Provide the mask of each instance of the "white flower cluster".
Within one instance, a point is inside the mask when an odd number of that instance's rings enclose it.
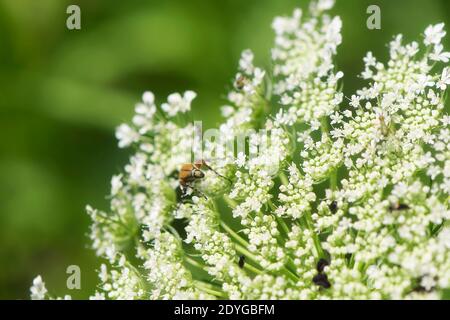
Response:
[[[124,255],[120,255],[116,261],[112,264],[113,266],[110,271],[105,264],[102,264],[100,268],[99,277],[102,284],[100,285],[101,291],[96,293],[94,296],[90,297],[91,300],[102,300],[106,299],[127,300],[140,299],[145,298],[146,290],[146,284],[141,279],[140,273],[127,261]]]
[[[180,241],[172,234],[168,232],[163,232],[159,237],[155,239],[152,248],[148,249],[141,247],[138,253],[138,257],[145,261],[144,268],[148,271],[147,280],[152,284],[150,298],[153,299],[206,299],[213,298],[203,291],[196,288],[195,285],[202,282],[194,282],[189,271],[183,265],[183,254]]]
[[[275,19],[273,25],[276,35],[274,48],[272,52],[272,58],[275,63],[273,73],[277,80],[274,87],[275,94],[281,96],[280,103],[287,108],[284,113],[279,115],[280,120],[291,124],[299,119],[314,126],[315,122],[332,113],[342,101],[343,95],[335,90],[339,79],[343,77],[343,72],[334,72],[333,57],[342,39],[340,32],[342,23],[339,17],[331,18],[327,15],[322,14],[334,1],[320,1],[312,5],[312,17],[304,18],[300,9],[295,10],[292,17],[280,17]]]
[[[54,298],[48,294],[48,290],[47,290],[44,282],[43,281],[41,276],[38,276],[33,279],[33,283],[30,289],[30,298],[33,300],[55,299],[58,300],[70,300],[72,299],[70,295],[66,295],[63,297],[58,297]]]
[[[362,299],[440,298],[443,291],[450,289],[450,117],[445,106],[445,91],[450,82],[450,67],[437,67],[450,59],[441,42],[445,34],[443,23],[425,29],[423,45],[416,42],[404,44],[401,34],[390,43],[390,58],[386,64],[381,63],[369,52],[364,59],[365,67],[361,76],[369,83],[345,101],[339,87],[343,73],[335,70],[333,59],[341,40],[341,20],[326,13],[334,5],[334,0],[319,0],[312,3],[309,14],[296,9],[292,16],[275,18],[273,25],[276,36],[272,56],[274,63],[272,80],[268,78],[265,71],[253,65],[253,53],[248,50],[243,52],[228,103],[221,111],[225,119],[219,129],[221,142],[207,141],[202,147],[208,165],[200,168],[204,174],[190,182],[188,190],[180,198],[181,167],[192,162],[191,153],[197,143],[194,125],[182,123],[182,114],[188,112],[196,93],[173,94],[158,108],[152,93],[146,91],[130,125],[121,125],[116,132],[120,147],[134,145],[137,149],[122,174],[113,177],[111,184],[111,210],[106,213],[87,207],[92,220],[91,237],[96,254],[106,259],[111,267],[102,266],[100,271],[101,287],[92,298],[129,299],[339,299],[343,298]],[[247,136],[247,148],[237,154],[226,154],[223,144],[233,144],[240,135]],[[49,297],[39,276],[31,288],[32,298],[40,299]]]
[[[30,296],[32,300],[40,300],[44,299],[48,291],[47,290],[45,284],[42,280],[42,276],[38,276],[33,280],[33,284],[31,288],[30,289]]]

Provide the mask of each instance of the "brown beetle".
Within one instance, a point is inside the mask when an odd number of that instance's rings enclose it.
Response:
[[[186,163],[182,165],[178,176],[179,180],[180,187],[182,192],[182,197],[186,197],[187,189],[190,188],[204,196],[204,194],[191,185],[196,181],[197,181],[205,177],[204,168],[213,171],[217,175],[227,180],[231,183],[230,179],[220,174],[209,166],[204,160],[198,160],[193,163]]]

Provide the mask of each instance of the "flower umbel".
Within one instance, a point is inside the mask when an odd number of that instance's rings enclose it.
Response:
[[[122,173],[113,177],[111,184],[111,207],[108,213],[87,207],[92,222],[90,237],[98,256],[106,259],[99,273],[101,284],[92,299],[340,299],[344,298],[369,299],[438,298],[450,287],[450,117],[445,107],[445,91],[450,82],[449,66],[439,66],[450,61],[450,53],[445,51],[441,41],[445,35],[444,23],[426,27],[423,44],[416,42],[406,43],[400,34],[389,43],[390,58],[383,64],[370,52],[364,57],[363,87],[346,100],[340,89],[343,75],[333,63],[341,38],[341,19],[328,14],[335,1],[321,0],[313,2],[308,13],[298,9],[289,17],[279,17],[274,20],[275,42],[272,52],[273,68],[269,73],[253,65],[253,54],[249,49],[243,52],[227,103],[222,109],[224,121],[219,128],[221,140],[201,143],[203,156],[213,170],[204,170],[204,178],[193,181],[190,190],[180,197],[178,173],[182,164],[192,162],[191,155],[197,144],[194,125],[182,121],[197,94],[191,91],[171,94],[164,103],[157,107],[153,93],[147,91],[138,105],[132,123],[119,126],[116,132],[120,147],[134,146],[136,150]],[[248,135],[248,147],[245,152],[218,157],[239,135]],[[42,278],[33,280],[32,299],[48,298]],[[268,140],[262,132],[271,132]]]

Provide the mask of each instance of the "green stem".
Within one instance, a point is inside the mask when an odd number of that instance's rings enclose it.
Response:
[[[263,273],[263,272],[252,265],[247,263],[245,263],[244,268],[245,269],[258,275],[264,274]]]
[[[233,209],[237,207],[238,206],[237,202],[230,198],[228,195],[224,194],[223,197],[223,198],[225,201],[229,206],[229,207]]]
[[[330,175],[330,187],[333,191],[337,189],[337,169],[335,170],[333,170]]]
[[[284,172],[281,171],[279,174],[279,177],[283,185],[287,186],[288,184],[289,186],[289,181]]]
[[[238,252],[248,257],[252,260],[257,263],[257,260],[255,256],[246,249],[246,248],[249,244],[247,241],[240,236],[226,224],[222,220],[221,224],[222,228],[229,234],[237,241],[242,245],[236,244],[235,243],[235,247]],[[248,270],[257,274],[262,274],[263,272],[257,268],[247,263],[243,267]]]
[[[324,255],[323,249],[322,249],[321,245],[320,240],[314,230],[313,226],[313,222],[311,218],[311,216],[309,212],[308,212],[304,214],[304,215],[307,227],[309,228],[312,233],[313,237],[314,244],[316,249],[316,253],[318,257],[323,257]]]
[[[245,248],[238,244],[235,244],[235,249],[241,254],[247,257],[257,264],[258,264],[256,256],[254,255]],[[263,271],[252,265],[248,263],[244,263],[244,268],[257,274],[261,274],[264,272]]]
[[[204,267],[206,267],[199,262],[195,260],[188,256],[185,256],[185,258],[186,262],[187,262],[192,265],[200,269],[204,270]]]
[[[237,251],[246,256],[256,263],[258,263],[256,256],[254,255],[245,248],[237,244],[235,246]],[[296,275],[290,270],[285,266],[284,265],[282,271],[283,271],[285,275],[295,282],[297,282],[299,279],[297,275]],[[256,269],[260,275],[261,274],[264,272],[260,271],[262,270]]]
[[[244,255],[249,258],[256,263],[258,263],[258,261],[255,255],[249,251],[244,247],[238,244],[235,244],[235,247],[236,249],[239,253]]]
[[[328,136],[329,134],[329,130],[328,121],[326,117],[324,117],[320,120],[321,124],[321,127],[322,133]]]
[[[276,219],[277,221],[281,226],[286,235],[287,236],[288,236],[290,231],[289,228],[285,222],[281,217],[276,216]]]
[[[292,280],[295,282],[298,282],[299,280],[298,276],[285,266],[283,266],[283,270],[284,270],[286,275]]]
[[[167,225],[166,227],[181,243],[182,241],[182,239],[176,229],[170,225]]]
[[[245,247],[249,246],[248,242],[239,235],[233,230],[223,221],[222,222],[221,220],[220,225],[228,234]]]
[[[267,203],[272,211],[275,211],[277,208],[273,203],[271,200],[270,201],[269,199]]]
[[[296,270],[297,268],[297,267],[291,257],[288,257],[288,261],[287,262],[289,266],[292,270]]]
[[[196,280],[194,280],[194,286],[200,290],[201,290],[215,296],[222,298],[227,298],[227,294],[213,287],[209,284]]]
[[[353,253],[350,258],[349,265],[349,267],[354,267],[355,261],[354,257],[354,253]]]
[[[256,256],[245,248],[249,245],[248,242],[238,235],[238,234],[222,221],[221,222],[220,226],[221,225],[223,229],[231,235],[234,239],[240,243],[241,244],[235,244],[235,247],[238,252],[244,255],[253,261],[258,264],[258,260],[257,260]],[[284,266],[283,269],[284,273],[290,278],[294,281],[298,281],[300,279],[294,273]],[[255,268],[260,275],[263,272],[260,270]]]
[[[283,219],[275,214],[272,215],[276,217],[275,218],[277,222],[282,228],[282,229],[285,234],[286,237],[286,239],[289,233],[289,229]],[[287,241],[279,236],[281,236],[281,231],[280,234],[277,238],[278,242],[281,246],[285,246],[283,244]],[[271,200],[269,200],[268,203],[269,207],[274,211],[276,210],[276,206],[273,204]]]
[[[114,223],[122,227],[128,231],[129,231],[131,235],[135,234],[135,231],[128,226],[128,224],[123,221],[120,217],[116,216],[114,217],[118,217],[119,220],[114,220],[112,215],[111,217],[101,212],[97,212],[97,215],[108,221],[112,223]]]

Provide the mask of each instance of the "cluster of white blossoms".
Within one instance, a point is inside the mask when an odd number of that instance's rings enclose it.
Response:
[[[364,59],[365,67],[361,75],[367,85],[345,100],[340,88],[343,73],[335,70],[333,60],[341,40],[341,20],[326,13],[333,7],[333,0],[319,0],[312,4],[308,14],[296,9],[291,17],[277,17],[273,24],[276,36],[272,53],[273,70],[267,72],[253,65],[253,53],[248,50],[243,52],[227,105],[221,108],[225,121],[219,126],[220,140],[198,141],[197,128],[183,119],[196,95],[190,91],[170,95],[165,103],[158,107],[151,92],[145,92],[131,124],[124,124],[116,129],[120,147],[133,146],[136,151],[122,173],[112,178],[110,212],[87,209],[92,219],[91,240],[98,256],[106,259],[99,272],[101,284],[93,299],[367,299],[440,298],[450,285],[450,117],[445,106],[445,91],[450,82],[450,67],[441,65],[450,59],[441,42],[445,34],[443,23],[425,28],[423,45],[417,42],[405,43],[399,34],[390,44],[390,57],[387,63],[380,62],[369,52]],[[182,165],[194,162],[191,156],[199,147],[208,166],[201,168],[205,176],[191,180],[186,194],[181,194],[179,173]],[[50,298],[39,276],[31,287],[32,298]],[[244,151],[230,154],[225,147],[242,136],[246,136]]]

